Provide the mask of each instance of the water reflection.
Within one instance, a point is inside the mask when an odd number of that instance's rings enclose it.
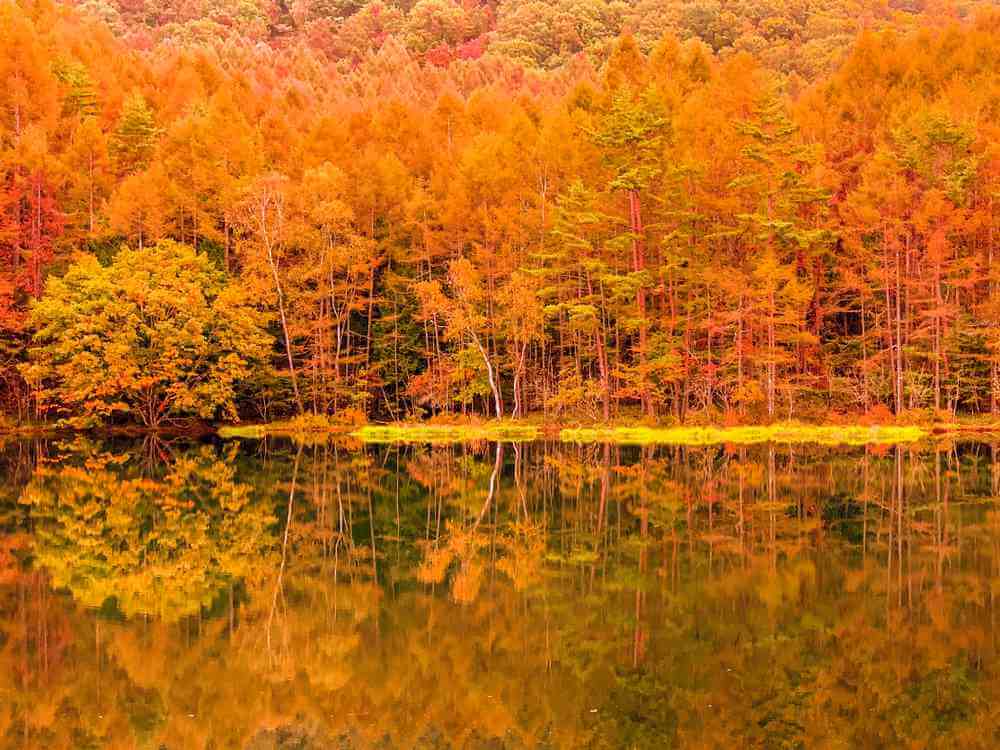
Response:
[[[78,442],[9,444],[0,450],[0,469],[7,480],[0,502],[0,748],[537,747],[994,747],[999,739],[994,697],[1000,688],[995,629],[1000,530],[996,507],[1000,478],[996,445],[974,444],[837,450],[817,447],[686,448],[488,444],[446,447]]]

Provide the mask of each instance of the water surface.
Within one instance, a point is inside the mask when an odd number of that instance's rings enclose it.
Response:
[[[0,454],[0,748],[778,748],[995,747],[1000,745],[1000,669],[997,648],[1000,465],[996,445],[974,443],[855,448],[781,446],[672,448],[477,443],[454,446],[306,445],[278,441],[198,443],[147,439],[133,442],[84,440],[7,442]]]

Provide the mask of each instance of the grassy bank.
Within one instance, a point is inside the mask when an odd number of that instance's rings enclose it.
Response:
[[[559,436],[562,441],[579,443],[610,442],[626,444],[652,444],[707,445],[728,443],[739,444],[753,444],[766,442],[862,445],[876,443],[899,443],[914,442],[929,436],[930,430],[913,426],[851,426],[781,423],[763,426],[651,428],[647,427],[569,428],[560,431]]]
[[[222,426],[217,429],[217,434],[223,438],[261,439],[268,436],[287,437],[302,439],[324,438],[330,435],[349,434],[353,428],[342,423],[335,422],[322,415],[306,415],[292,419],[266,423],[229,425]]]
[[[589,443],[707,445],[727,443],[750,444],[770,442],[862,445],[876,443],[895,443],[914,442],[931,436],[932,429],[912,426],[867,426],[813,425],[786,423],[764,426],[714,427],[677,427],[661,428],[637,426],[605,426],[574,428],[544,427],[530,423],[486,422],[464,424],[403,423],[383,425],[366,425],[359,428],[334,427],[307,429],[293,423],[228,427],[219,430],[220,437],[257,438],[277,436],[298,438],[337,435],[348,436],[366,443],[453,443],[480,440],[503,441],[529,441],[558,436],[562,442]]]
[[[380,425],[351,426],[329,422],[322,418],[305,417],[293,420],[263,424],[225,426],[218,429],[219,436],[225,438],[261,439],[268,436],[289,437],[298,440],[311,440],[330,436],[349,437],[367,443],[454,443],[478,440],[487,440],[511,442],[536,440],[542,437],[542,431],[536,425],[513,422],[490,422],[457,424],[417,423],[399,423]]]
[[[399,442],[444,443],[484,440],[511,442],[530,441],[540,439],[543,435],[542,430],[536,425],[515,423],[495,422],[463,425],[406,423],[387,425],[368,425],[352,432],[351,435],[367,443],[395,443]]]
[[[607,425],[567,427],[526,422],[498,421],[455,423],[410,422],[353,426],[332,422],[322,417],[308,417],[263,424],[225,426],[217,430],[222,438],[260,439],[269,436],[286,437],[307,441],[324,440],[331,436],[348,437],[367,443],[456,443],[475,440],[526,441],[558,437],[562,442],[581,443],[658,444],[691,445],[779,443],[808,443],[832,445],[851,445],[909,443],[924,439],[996,434],[1000,439],[1000,424],[979,421],[914,425],[817,425],[793,422],[764,425],[722,427],[706,426],[680,426],[662,427]]]
[[[991,415],[963,416],[910,412],[897,418],[873,419],[871,415],[833,415],[830,423],[822,424],[794,421],[763,425],[642,425],[623,418],[621,422],[575,425],[546,421],[541,413],[517,420],[486,420],[453,416],[385,424],[360,424],[361,413],[345,413],[337,417],[308,414],[290,419],[263,423],[221,425],[195,420],[154,429],[135,424],[83,424],[66,421],[17,423],[0,417],[0,437],[11,439],[37,438],[82,431],[107,436],[140,437],[150,434],[185,437],[197,437],[214,433],[225,439],[262,439],[271,435],[311,444],[333,439],[367,443],[455,443],[484,440],[513,442],[555,438],[568,443],[595,443],[691,445],[778,443],[809,443],[839,445],[909,443],[925,439],[944,440],[965,439],[1000,442],[1000,423]]]

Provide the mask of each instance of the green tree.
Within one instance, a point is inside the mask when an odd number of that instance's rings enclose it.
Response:
[[[85,257],[73,264],[63,278],[52,280],[43,298],[32,309],[32,322],[36,331],[28,365],[23,368],[26,378],[37,386],[40,405],[92,422],[124,413],[154,427],[183,415],[236,417],[236,389],[265,358],[271,342],[264,330],[265,316],[244,302],[240,287],[226,282],[225,275],[192,248],[170,241],[164,241],[140,251],[123,247],[109,267],[102,267],[94,257]]]
[[[649,366],[650,349],[647,298],[650,276],[647,270],[647,234],[645,205],[648,211],[648,197],[663,170],[664,140],[669,137],[670,125],[662,104],[653,89],[648,88],[637,95],[626,86],[616,92],[594,135],[594,140],[601,150],[609,178],[607,192],[625,195],[628,211],[627,230],[610,242],[622,254],[630,253],[630,269],[635,291],[635,315],[628,325],[639,333],[635,344],[635,372],[628,372],[628,378],[634,380],[644,413],[651,417],[654,413],[653,395],[649,378],[653,371]],[[667,362],[672,360],[672,354],[666,350],[657,353],[665,371],[671,369]]]
[[[490,337],[493,330],[493,322],[490,316],[488,300],[481,273],[468,259],[463,258],[450,262],[448,269],[448,296],[439,281],[421,282],[414,286],[424,317],[428,318],[440,313],[446,321],[445,337],[450,340],[474,347],[481,357],[493,397],[495,415],[499,420],[505,414],[501,390],[499,365],[489,347]]]
[[[159,133],[153,113],[142,94],[135,92],[126,99],[117,127],[111,138],[111,153],[120,174],[130,174],[141,170],[148,165],[154,151]]]
[[[754,279],[750,296],[757,295],[759,336],[766,354],[759,360],[764,366],[768,418],[775,417],[777,383],[797,361],[804,362],[803,350],[817,346],[824,315],[816,284],[808,283],[824,278],[826,271],[824,256],[832,245],[832,237],[823,225],[823,204],[829,197],[815,177],[818,156],[816,150],[803,142],[781,99],[773,91],[759,100],[752,118],[738,124],[737,129],[745,139],[742,154],[744,162],[738,176],[728,186],[743,196],[749,211],[738,216],[753,244],[748,258]],[[806,317],[812,318],[812,330],[808,330]]]

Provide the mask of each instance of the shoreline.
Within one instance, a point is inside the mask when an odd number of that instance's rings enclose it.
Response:
[[[222,439],[236,438],[259,439],[266,437],[340,436],[371,444],[388,443],[455,443],[482,440],[506,442],[525,442],[544,440],[581,444],[609,443],[627,445],[697,445],[781,443],[842,445],[905,444],[930,439],[946,439],[967,436],[996,435],[1000,440],[1000,423],[933,423],[918,425],[813,424],[793,422],[780,422],[767,425],[649,427],[641,425],[597,425],[575,426],[571,424],[494,421],[480,423],[458,424],[439,424],[422,422],[376,423],[358,426],[307,426],[298,430],[291,422],[218,428],[218,434]]]
[[[298,440],[354,439],[366,444],[450,444],[475,441],[524,442],[547,440],[579,444],[662,445],[749,445],[765,443],[847,445],[908,444],[930,439],[947,439],[995,436],[1000,440],[1000,423],[944,422],[908,425],[816,424],[793,422],[751,425],[717,426],[573,425],[569,423],[548,423],[493,421],[450,424],[423,422],[373,423],[361,425],[338,425],[321,420],[310,419],[248,424],[200,424],[193,427],[152,429],[133,426],[117,426],[82,430],[56,425],[0,426],[0,439],[32,439],[89,433],[114,437],[141,437],[156,435],[197,439],[212,436],[225,440],[234,439],[258,440],[270,437],[281,437]]]

